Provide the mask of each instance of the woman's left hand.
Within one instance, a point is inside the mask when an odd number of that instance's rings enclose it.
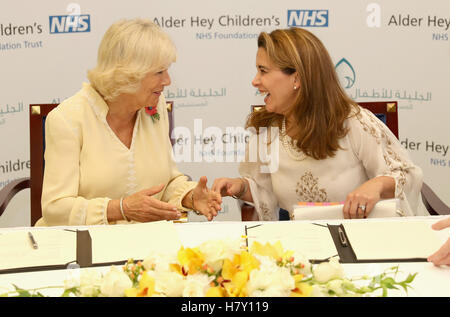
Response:
[[[393,178],[384,176],[380,176],[369,180],[347,195],[343,209],[344,219],[356,219],[367,218],[377,202],[382,198],[391,198],[394,196],[395,182]]]
[[[437,266],[444,265],[450,265],[450,238],[449,238],[446,243],[444,243],[440,249],[435,252],[435,253],[428,257],[428,261],[435,263],[433,264]],[[434,224],[433,224],[432,228],[435,230],[441,230],[450,227],[450,217],[447,217]]]
[[[208,189],[207,184],[207,180],[206,176],[202,176],[199,181],[197,186],[193,190],[194,200],[194,204],[193,208],[197,211],[201,213],[210,221],[217,215],[221,208],[222,199],[220,194]]]

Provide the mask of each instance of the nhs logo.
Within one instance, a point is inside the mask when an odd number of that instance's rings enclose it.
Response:
[[[49,16],[50,34],[73,33],[90,32],[91,25],[90,20],[90,15],[86,14],[82,15],[71,15]]]
[[[328,27],[328,18],[329,20],[328,10],[288,10],[288,26],[293,27]]]

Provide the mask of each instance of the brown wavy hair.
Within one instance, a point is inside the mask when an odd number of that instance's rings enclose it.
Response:
[[[287,74],[297,73],[300,83],[296,99],[287,116],[295,118],[298,124],[297,132],[293,138],[297,141],[297,147],[305,154],[315,159],[323,159],[334,156],[339,147],[339,139],[345,136],[348,132],[344,125],[344,121],[349,117],[353,107],[358,112],[359,107],[352,99],[348,97],[341,86],[332,61],[327,50],[319,39],[309,31],[298,28],[278,29],[270,33],[262,32],[258,38],[258,48],[264,48],[271,62],[282,71]],[[283,119],[283,115],[269,112],[265,109],[251,113],[247,119],[246,128],[253,127],[258,131],[260,127],[278,126],[280,128]]]

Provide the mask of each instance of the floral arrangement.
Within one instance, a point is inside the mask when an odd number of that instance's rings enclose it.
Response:
[[[157,107],[155,106],[148,106],[150,107],[146,107],[145,110],[146,113],[151,116],[152,121],[155,122],[159,120],[160,118],[160,116],[158,112],[157,111]]]
[[[195,248],[181,248],[177,254],[153,254],[141,262],[130,260],[121,268],[113,265],[105,275],[93,269],[71,270],[72,274],[65,280],[63,296],[107,296],[148,297],[152,296],[177,297],[239,297],[243,296],[256,297],[281,297],[293,296],[297,297],[314,296],[373,296],[378,289],[383,297],[388,295],[388,290],[402,288],[407,292],[417,273],[411,274],[403,281],[395,281],[399,266],[393,267],[381,274],[374,277],[363,276],[356,279],[346,278],[342,267],[337,258],[313,266],[305,256],[296,251],[284,250],[280,242],[264,245],[254,241],[249,251],[241,246],[240,241],[219,240],[206,242]],[[36,290],[26,291],[15,286],[16,290],[2,295],[4,296],[43,296]]]

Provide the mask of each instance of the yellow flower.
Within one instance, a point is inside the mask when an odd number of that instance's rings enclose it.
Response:
[[[224,283],[224,286],[229,296],[234,297],[244,297],[248,294],[245,287],[248,281],[249,277],[249,276],[248,272],[244,271],[237,271],[232,278],[230,283]]]
[[[240,260],[241,264],[240,264],[243,271],[245,271],[249,274],[253,269],[259,268],[259,261],[252,255],[248,252],[247,251],[243,251],[240,255]]]
[[[259,263],[257,259],[253,257],[250,253],[245,251],[234,256],[233,261],[225,258],[222,269],[222,277],[226,280],[223,284],[228,296],[237,297],[246,296],[247,291],[245,287],[248,281],[250,272],[255,269],[259,267]]]
[[[181,275],[183,275],[181,267],[179,264],[178,264],[173,263],[169,265],[169,269],[170,268],[172,272],[176,272],[180,274]]]
[[[184,275],[191,274],[195,274],[201,270],[204,261],[204,257],[202,253],[196,248],[187,248],[181,247],[178,253],[178,261],[182,268],[182,272]]]
[[[291,297],[310,297],[312,292],[312,286],[307,283],[301,283],[297,285],[296,289],[294,289],[291,293]]]
[[[304,275],[300,274],[296,274],[298,275],[294,275],[294,280],[296,284],[301,282],[304,277]]]
[[[129,288],[125,290],[124,293],[126,297],[137,297],[138,291],[138,289],[134,288]]]
[[[278,241],[274,244],[267,243],[264,245],[256,241],[252,244],[250,252],[252,254],[257,254],[263,256],[267,256],[277,261],[291,261],[292,256],[294,252],[292,251],[284,251],[282,245],[280,241]]]
[[[226,280],[230,280],[234,275],[237,271],[237,268],[229,259],[225,259],[223,263],[222,270],[222,277]]]
[[[224,289],[222,287],[218,286],[216,287],[210,287],[207,292],[205,296],[208,297],[225,297]]]
[[[125,296],[130,297],[149,297],[155,294],[155,282],[154,278],[148,275],[147,272],[144,272],[139,283],[139,287],[138,289],[134,288],[130,288],[125,290]]]
[[[294,276],[295,284],[296,288],[291,292],[291,297],[308,297],[310,296],[312,291],[312,286],[308,284],[310,283],[301,282],[304,276],[301,274]]]
[[[228,260],[230,259],[225,259],[223,263],[222,270],[222,277],[227,280],[231,280],[238,271],[244,271],[248,274],[254,269],[259,267],[259,263],[257,259],[253,257],[250,253],[245,251],[234,256],[233,261]]]

